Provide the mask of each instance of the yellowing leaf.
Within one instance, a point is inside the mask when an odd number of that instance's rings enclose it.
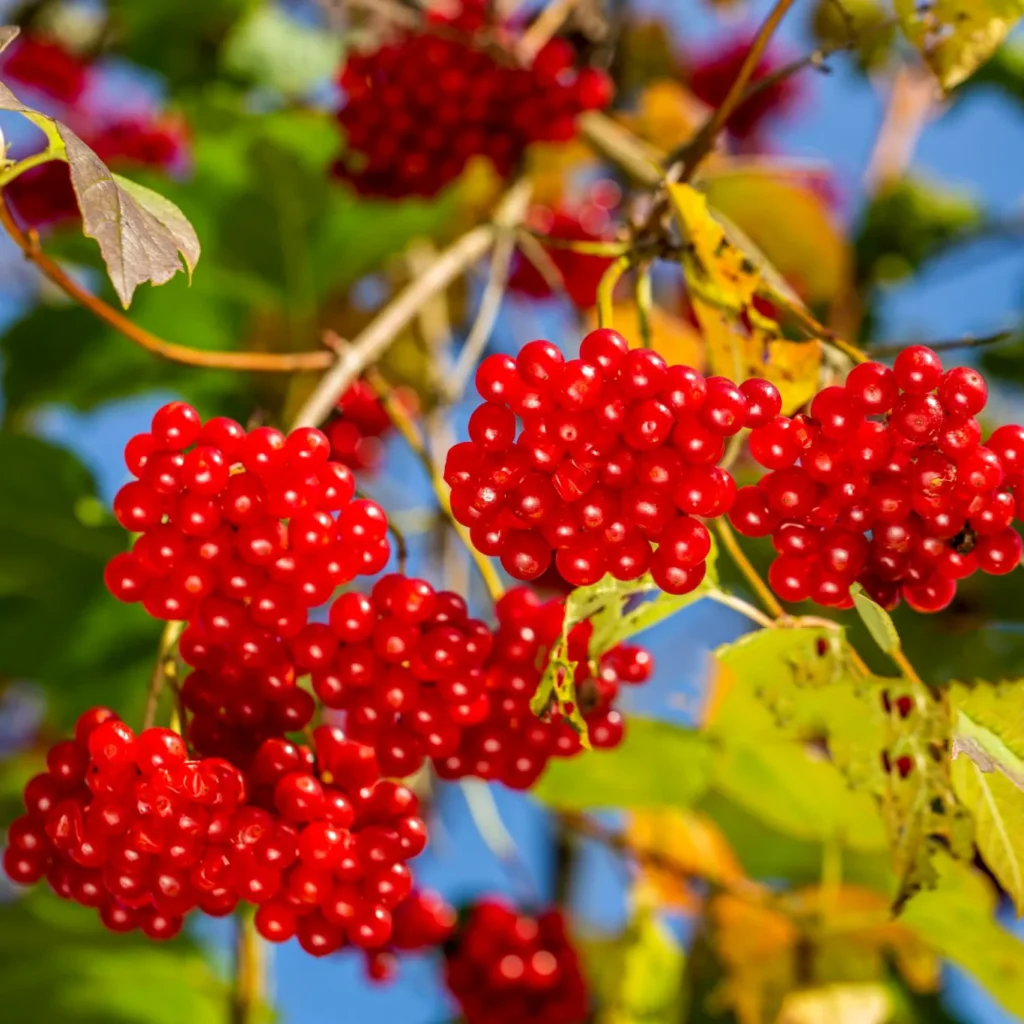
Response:
[[[916,0],[895,0],[895,6],[903,31],[921,52],[943,87],[948,90],[965,80],[983,63],[988,60],[1024,13],[1024,2],[1020,0],[934,0],[923,4]]]
[[[1024,762],[1021,755],[1024,751],[1024,683],[1017,681],[997,684],[979,683],[972,687],[954,683],[950,691],[955,712],[952,781],[954,789],[973,817],[976,831],[975,840],[986,863],[1013,899],[1019,915],[1024,913]]]
[[[823,350],[820,341],[797,342],[785,340],[777,324],[754,306],[754,296],[762,282],[762,272],[754,258],[734,243],[709,211],[706,197],[686,185],[671,186],[671,195],[686,243],[682,260],[690,298],[704,337],[710,371],[737,380],[759,375],[774,382],[783,396],[783,413],[790,413],[808,401],[817,390]]]
[[[684,876],[689,875],[719,884],[735,882],[744,878],[744,874],[729,844],[715,824],[705,816],[689,810],[634,811],[629,817],[626,833],[631,847],[651,853],[672,863],[672,869],[658,866],[648,860],[644,866],[646,879],[658,892],[665,903],[686,910],[695,910],[700,903]]]
[[[649,311],[648,322],[651,338],[651,347],[669,363],[687,365],[702,371],[707,364],[702,334],[688,321],[655,304]],[[635,348],[641,344],[640,317],[636,302],[622,301],[613,306],[613,322],[616,330],[623,334]],[[590,317],[591,329],[597,326],[596,310]]]
[[[667,79],[655,82],[642,92],[636,112],[623,119],[638,136],[667,152],[689,141],[702,124],[708,109],[677,81]]]
[[[784,1002],[776,1024],[886,1024],[891,1018],[892,1002],[889,990],[881,983],[836,985],[790,994]]]
[[[712,207],[722,213],[738,226],[807,302],[831,301],[844,290],[848,282],[851,266],[849,250],[825,200],[808,185],[784,178],[769,163],[706,175],[704,190]]]
[[[715,949],[728,974],[716,995],[721,1004],[732,1008],[741,1024],[788,1020],[795,1024],[857,1020],[849,1016],[814,1016],[828,1001],[805,998],[817,990],[828,988],[834,992],[883,975],[887,961],[892,958],[903,971],[906,964],[914,965],[909,982],[918,991],[935,989],[940,966],[920,935],[900,922],[891,920],[887,899],[880,893],[857,886],[814,886],[778,897],[771,906],[747,902],[729,894],[715,897],[710,908]],[[852,1001],[842,1000],[836,1006],[848,1009]]]

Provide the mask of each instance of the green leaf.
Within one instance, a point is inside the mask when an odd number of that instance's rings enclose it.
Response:
[[[616,749],[568,759],[553,759],[531,794],[544,803],[563,810],[673,806],[690,806],[704,791],[708,782],[712,758],[712,746],[706,737],[700,733],[662,722],[630,716],[624,740]]]
[[[884,653],[891,654],[899,651],[901,647],[899,635],[888,612],[870,598],[864,591],[862,586],[858,583],[852,586],[851,590],[856,610],[878,646]]]
[[[926,5],[910,0],[895,0],[895,7],[905,34],[920,51],[943,87],[948,90],[967,79],[977,68],[990,58],[1024,13],[1024,2],[1020,0],[936,0]]]
[[[710,726],[720,743],[712,785],[736,803],[763,817],[772,827],[807,839],[814,836],[855,846],[863,835],[888,844],[897,881],[895,903],[935,879],[929,858],[942,846],[965,858],[971,855],[970,820],[950,785],[948,760],[943,754],[950,741],[951,723],[946,706],[923,687],[862,675],[852,669],[842,633],[831,629],[762,629],[717,652],[727,674],[718,686],[725,691]],[[883,712],[883,690],[889,693],[891,713]],[[892,770],[883,770],[883,751]],[[908,700],[905,719],[898,710]],[[737,743],[736,736],[744,736],[748,745]]]
[[[931,946],[955,964],[970,973],[1005,1009],[1019,1017],[1024,1017],[1024,943],[999,924],[994,915],[996,904],[995,895],[986,879],[971,868],[941,853],[935,857],[938,880],[936,888],[915,895],[907,902],[900,920],[916,931]]]
[[[635,918],[621,935],[609,938],[578,938],[577,943],[583,955],[588,978],[600,1004],[595,1024],[673,1024],[682,1019],[682,986],[685,954],[659,920],[653,908],[642,905]]]
[[[977,683],[972,687],[956,684],[951,687],[950,696],[955,713],[954,726],[952,779],[954,788],[974,819],[976,843],[986,863],[1015,902],[1019,914],[1024,913],[1024,748],[1024,682],[1020,680],[998,684]]]
[[[589,653],[595,662],[602,654],[635,635],[661,622],[713,591],[717,584],[716,562],[717,550],[713,540],[704,578],[694,590],[684,595],[670,595],[660,591],[649,573],[634,581],[620,581],[608,574],[595,584],[574,589],[566,600],[566,609],[561,636],[551,648],[547,665],[531,702],[531,710],[537,715],[544,715],[554,706],[567,718],[580,735],[584,746],[589,747],[586,722],[580,712],[574,677],[577,666],[568,656],[568,637],[574,626],[589,620],[593,627]],[[651,600],[635,601],[654,594]]]
[[[4,1018],[13,1022],[43,1021],[69,1024],[222,1024],[229,999],[228,987],[213,971],[195,946],[184,937],[167,944],[155,943],[138,934],[116,935],[101,927],[95,912],[59,900],[43,890],[0,906],[0,988],[3,992]]]
[[[340,64],[343,50],[341,37],[299,22],[278,7],[264,6],[255,9],[235,25],[225,42],[222,52],[222,62],[226,70],[241,78],[268,86],[291,98],[302,98],[329,79]]]

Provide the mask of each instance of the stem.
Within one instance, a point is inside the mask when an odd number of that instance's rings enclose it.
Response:
[[[967,336],[963,338],[934,342],[920,342],[935,351],[945,351],[977,348],[995,345],[1020,336],[1020,330],[1008,330],[997,331],[993,334],[977,337]],[[896,356],[907,344],[919,344],[916,342],[909,342],[902,344],[894,344],[876,347],[872,347],[870,353],[873,358]]]
[[[16,162],[0,171],[0,190],[26,171],[56,159],[60,159],[52,143],[42,150]],[[0,162],[4,154],[0,151]]]
[[[371,322],[347,345],[342,347],[334,363],[302,406],[295,419],[294,426],[316,426],[328,416],[341,396],[359,375],[376,362],[418,312],[421,305],[437,292],[446,287],[492,247],[501,226],[508,224],[522,200],[522,189],[513,186],[498,205],[492,223],[474,228],[441,253],[426,271],[399,291]]]
[[[517,55],[524,65],[529,65],[537,54],[558,31],[577,5],[580,0],[553,0],[540,12],[534,22],[522,35],[516,48]]]
[[[657,187],[663,180],[659,152],[606,115],[596,111],[589,111],[577,118],[577,127],[582,138],[596,151],[626,172],[639,183],[648,188]]]
[[[731,528],[722,516],[713,520],[713,525],[723,546],[728,552],[737,566],[764,606],[774,618],[786,618],[786,612],[742,550]]]
[[[901,670],[903,674],[911,683],[930,692],[933,689],[925,684],[907,658],[901,647],[897,647],[893,650],[888,652],[890,657]]]
[[[669,176],[674,180],[689,181],[711,149],[718,135],[726,125],[729,119],[742,103],[747,86],[771,38],[795,0],[776,0],[775,4],[753,40],[738,74],[724,100],[713,113],[688,146],[677,176],[670,171]]]
[[[749,603],[727,592],[715,589],[707,592],[705,596],[710,600],[735,610],[763,628],[773,628],[777,625],[777,621],[771,618]]]
[[[505,293],[516,244],[515,224],[521,221],[526,212],[532,188],[529,182],[521,182],[510,191],[510,198],[515,192],[515,202],[507,209],[509,226],[503,225],[493,249],[488,280],[480,304],[477,315],[451,373],[450,382],[446,389],[448,401],[455,401],[461,396],[472,373],[493,332]]]
[[[52,259],[43,252],[34,232],[26,234],[15,221],[4,197],[0,193],[0,223],[30,262],[34,263],[46,277],[74,300],[135,344],[160,357],[176,363],[207,368],[257,372],[287,373],[306,370],[322,370],[330,366],[334,356],[326,351],[295,353],[275,353],[204,351],[164,340],[140,327],[77,283]]]
[[[872,357],[855,345],[841,338],[821,323],[800,303],[794,301],[789,297],[765,283],[758,290],[758,294],[776,304],[796,321],[809,338],[816,338],[838,349],[856,363],[870,362]]]
[[[184,628],[185,623],[180,621],[168,621],[165,626],[159,643],[157,657],[153,671],[143,718],[143,729],[150,728],[154,723],[160,697],[166,684],[175,685],[177,678],[177,664],[173,649]]]
[[[636,280],[635,295],[638,317],[639,332],[642,346],[649,349],[652,345],[651,324],[650,319],[653,306],[652,278],[650,264],[646,263],[639,268]]]
[[[523,859],[511,834],[506,827],[498,809],[490,786],[481,780],[468,778],[460,780],[459,784],[475,827],[490,852],[521,889],[524,896],[536,897],[536,888],[531,872]]]
[[[234,976],[229,1015],[230,1024],[256,1024],[258,1007],[263,996],[263,977],[264,959],[260,939],[254,925],[254,908],[246,907],[236,916],[236,934]]]
[[[602,327],[611,327],[613,320],[614,298],[614,290],[621,277],[630,267],[632,260],[632,256],[628,254],[617,258],[603,274],[597,289],[597,304],[598,324]]]
[[[388,516],[388,530],[391,534],[395,545],[395,555],[399,573],[405,574],[407,566],[408,554],[408,545],[402,530],[393,522],[393,518]],[[356,497],[369,500],[374,500],[357,488]]]
[[[496,602],[504,594],[504,586],[490,559],[476,550],[470,539],[468,530],[452,516],[448,486],[427,452],[424,440],[417,426],[399,402],[395,401],[392,389],[376,370],[367,370],[366,379],[377,393],[392,423],[417,457],[428,475],[439,504],[472,558],[492,600]]]

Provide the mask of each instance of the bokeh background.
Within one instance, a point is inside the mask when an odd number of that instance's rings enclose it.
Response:
[[[1020,324],[1024,262],[1021,172],[1024,161],[1024,81],[985,75],[924,124],[913,151],[909,172],[999,228],[955,247],[878,290],[871,340],[879,344],[986,334]],[[826,170],[837,215],[852,229],[863,213],[864,181],[886,107],[888,81],[866,78],[841,54],[829,61],[829,73],[803,72],[797,109],[771,122],[764,143],[771,152]],[[404,963],[399,978],[387,986],[370,985],[357,958],[344,955],[316,962],[291,943],[270,952],[270,995],[286,1024],[368,1019],[416,1024],[432,1024],[454,1016],[432,963],[412,959]],[[447,788],[439,795],[438,824],[429,850],[416,866],[421,880],[457,903],[482,892],[503,891],[519,897],[550,894],[553,881],[552,822],[531,798],[495,788],[494,797],[526,870],[509,870],[486,845],[459,789]],[[126,477],[120,453],[130,435],[146,429],[154,408],[183,392],[176,382],[183,371],[161,375],[159,365],[149,369],[143,386],[122,385],[97,400],[59,385],[16,415],[31,415],[33,430],[76,453],[95,475],[101,500],[107,503]],[[659,665],[652,685],[630,695],[633,707],[687,721],[699,706],[711,649],[744,630],[744,620],[721,607],[698,604],[644,637]],[[59,313],[63,302],[24,265],[18,251],[5,239],[0,241],[0,331],[34,330],[54,379],[85,366],[77,355],[71,369],[61,360],[61,344],[85,322]],[[758,2],[722,6],[691,0],[643,0],[630,8],[659,22],[681,63],[695,59],[724,39],[751,32],[769,5]],[[611,932],[625,924],[629,872],[615,857],[586,843],[574,880],[573,908],[592,927]],[[572,312],[554,300],[539,305],[507,302],[491,345],[512,352],[535,335],[572,347],[579,334]],[[412,522],[431,498],[422,473],[399,439],[391,437],[371,485],[374,496]],[[181,83],[159,72],[114,62],[103,85],[105,102],[144,110],[172,102]],[[28,678],[6,688],[0,706],[0,755],[29,737],[47,696]],[[990,1024],[1012,1019],[966,977],[951,969],[943,1000],[959,1020]],[[776,38],[780,53],[796,57],[814,47],[807,5],[797,4]],[[1014,382],[1014,360],[1008,356],[994,402],[999,418],[1019,420],[1024,407]],[[326,32],[322,8],[313,2],[277,4],[279,14],[299,29]],[[142,311],[182,341],[213,328],[163,310]],[[226,965],[229,945],[228,927],[206,922],[197,935]],[[328,68],[320,81],[304,83],[308,102],[327,106],[338,101]],[[60,3],[67,25],[103,16],[102,3]],[[281,102],[272,83],[249,82],[249,102],[272,109]],[[414,541],[411,570],[429,573],[437,568],[425,544]],[[17,143],[24,130],[13,117],[0,115],[7,141]],[[7,384],[25,360],[12,364],[9,346],[0,356]],[[386,285],[373,275],[359,284],[369,301]],[[0,22],[13,17],[19,4],[0,2]],[[195,16],[195,3],[181,3],[181,22]],[[200,263],[196,285],[214,269]],[[187,30],[167,46],[188,45]],[[365,240],[357,233],[349,244],[357,249]],[[188,168],[181,173],[184,196],[188,187]],[[131,0],[139,4],[164,4],[166,0]],[[685,935],[686,921],[673,922]]]

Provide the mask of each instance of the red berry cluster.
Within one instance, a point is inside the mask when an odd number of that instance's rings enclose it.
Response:
[[[109,590],[122,601],[139,601],[154,618],[189,622],[180,644],[181,657],[196,670],[185,680],[181,698],[193,715],[188,738],[199,753],[225,756],[243,768],[264,738],[303,728],[314,713],[313,697],[295,685],[295,677],[322,665],[325,644],[332,650],[336,642],[327,625],[307,622],[308,610],[329,600],[338,586],[361,574],[375,574],[384,567],[390,552],[385,514],[373,501],[353,500],[354,482],[350,469],[329,459],[329,441],[318,429],[300,428],[287,436],[268,426],[247,432],[233,420],[217,417],[202,425],[194,408],[175,401],[156,411],[150,432],[133,437],[126,446],[125,460],[136,480],[125,485],[114,499],[114,513],[124,528],[141,534],[130,553],[116,554],[105,570]]]
[[[554,562],[558,573],[572,586],[593,584],[608,572],[621,581],[638,578],[649,570],[660,589],[673,594],[689,593],[702,581],[711,538],[699,517],[716,517],[730,510],[736,490],[732,475],[718,465],[728,437],[746,426],[757,426],[773,418],[782,406],[778,391],[769,382],[752,378],[739,387],[724,377],[705,378],[689,366],[669,365],[651,349],[629,349],[625,339],[614,331],[599,328],[583,338],[578,359],[566,361],[554,344],[540,340],[527,343],[515,359],[501,355],[488,356],[477,372],[476,387],[485,401],[469,418],[470,441],[455,445],[448,453],[445,469],[454,517],[469,528],[473,545],[483,554],[500,556],[503,567],[518,580],[536,580]]]
[[[278,943],[297,935],[304,950],[320,957],[350,943],[374,956],[391,942],[413,942],[416,928],[408,923],[393,940],[391,912],[411,893],[412,879],[406,863],[425,848],[427,836],[415,795],[404,786],[382,779],[372,751],[327,726],[314,730],[315,755],[284,740],[269,740],[258,750],[248,777],[222,759],[189,760],[184,739],[168,729],[148,728],[137,736],[107,708],[86,711],[76,726],[75,739],[58,743],[47,753],[47,773],[30,780],[23,793],[27,813],[11,825],[3,868],[15,882],[28,885],[45,877],[58,895],[97,909],[111,931],[139,929],[154,939],[170,938],[180,930],[184,915],[196,908],[215,917],[231,913],[241,899],[257,905],[256,926],[264,937]]]
[[[562,600],[543,602],[531,589],[520,587],[508,591],[496,604],[498,623],[491,654],[485,667],[489,708],[485,721],[465,729],[458,751],[433,762],[439,777],[450,780],[470,776],[500,782],[514,789],[526,790],[538,779],[550,759],[572,757],[581,751],[579,736],[571,724],[557,711],[539,719],[530,709],[530,701],[538,687],[552,646],[562,634],[565,610]],[[653,659],[644,648],[620,645],[601,655],[596,674],[592,673],[589,648],[593,625],[584,621],[569,632],[567,657],[577,663],[575,676],[576,692],[592,746],[597,749],[613,748],[621,742],[624,732],[622,716],[614,708],[620,684],[638,685],[647,681],[653,669]]]
[[[338,414],[324,428],[331,445],[331,458],[355,470],[372,469],[377,465],[382,453],[381,439],[392,427],[391,421],[380,399],[369,383],[361,379],[352,384],[338,402],[337,408]],[[398,396],[406,404],[411,404],[405,396]]]
[[[445,757],[459,749],[463,728],[483,721],[489,708],[482,665],[491,648],[491,630],[482,622],[468,617],[465,601],[453,592],[437,592],[423,580],[392,574],[377,581],[369,597],[351,591],[339,596],[329,610],[330,642],[322,644],[322,655],[312,673],[313,690],[327,708],[346,710],[347,731],[354,738],[375,748],[383,773],[404,778],[416,771],[427,757]]]
[[[1024,427],[1009,425],[998,428],[983,446],[977,418],[987,399],[986,382],[974,368],[958,367],[944,371],[938,354],[924,346],[912,346],[900,352],[892,369],[872,361],[857,365],[842,386],[826,387],[811,402],[810,416],[778,417],[750,432],[750,451],[758,463],[770,470],[756,485],[739,490],[730,517],[737,530],[749,536],[771,536],[778,555],[768,573],[770,585],[787,602],[810,599],[823,606],[850,607],[849,587],[857,580],[878,603],[892,609],[903,597],[916,611],[933,612],[946,607],[955,595],[957,582],[979,569],[992,574],[1008,573],[1021,561],[1022,540],[1013,527],[1024,470]]]
[[[785,116],[799,102],[802,90],[796,76],[782,75],[755,92],[730,115],[726,127],[736,139],[753,147],[760,145],[765,123],[773,117]],[[713,109],[721,106],[738,75],[751,47],[751,40],[734,38],[698,55],[690,71],[690,88],[696,97]],[[787,56],[770,48],[759,60],[751,77],[752,85],[770,76],[787,63]]]
[[[3,55],[1,67],[4,78],[27,86],[61,103],[73,105],[82,95],[90,82],[90,68],[79,57],[71,53],[60,44],[43,36],[32,34],[21,34]]]
[[[11,880],[30,885],[45,877],[57,895],[95,909],[109,930],[122,933],[138,928],[153,939],[168,939],[180,931],[184,914],[196,906],[217,917],[232,912],[238,899],[227,880],[232,844],[244,817],[245,783],[239,770],[218,759],[190,763],[182,737],[164,728],[146,729],[137,736],[107,708],[94,708],[80,716],[73,739],[57,743],[47,752],[47,772],[31,779],[24,789],[25,814],[10,825],[3,867]],[[214,870],[223,861],[224,871]]]
[[[561,911],[549,908],[535,917],[520,913],[497,898],[482,900],[471,907],[447,955],[446,980],[467,1024],[519,1024],[526,1020],[542,1024],[578,1024],[588,1018],[589,998],[578,955],[570,940]]]
[[[537,207],[531,210],[528,221],[530,227],[550,239],[568,241],[606,241],[612,237],[609,209],[617,203],[621,194],[617,184],[603,180],[592,187],[583,203],[574,207]],[[597,290],[603,275],[612,261],[610,257],[581,253],[556,245],[549,245],[544,247],[553,265],[560,274],[566,294],[577,309],[586,310],[596,306]],[[517,253],[508,282],[509,291],[533,298],[546,298],[552,294],[552,288],[547,278],[522,253]]]
[[[374,953],[387,945],[392,938],[392,911],[411,893],[412,877],[406,862],[421,853],[427,842],[426,824],[417,815],[418,799],[406,786],[382,778],[372,750],[347,738],[338,728],[320,726],[313,732],[318,776],[303,759],[303,751],[284,740],[268,740],[258,753],[250,773],[254,788],[253,801],[270,809],[252,808],[253,855],[244,871],[236,871],[239,896],[259,905],[255,923],[261,935],[277,943],[296,935],[303,950],[320,957],[349,944]]]
[[[414,890],[392,912],[392,934],[387,948],[368,952],[366,964],[368,977],[373,981],[380,982],[390,980],[394,975],[396,954],[430,949],[440,946],[452,936],[456,922],[456,911],[443,898],[434,892]]]
[[[573,50],[565,41],[556,39],[545,45],[526,67],[511,57],[514,41],[501,24],[492,22],[487,0],[462,0],[454,14],[432,11],[421,31],[403,33],[370,53],[349,55],[340,77],[346,100],[338,115],[349,150],[336,166],[336,174],[362,194],[383,197],[432,196],[460,175],[470,157],[486,156],[502,177],[508,177],[531,142],[568,140],[576,134],[575,119],[580,112],[604,107],[611,98],[611,82],[603,72],[589,68],[578,71],[573,67]]]

